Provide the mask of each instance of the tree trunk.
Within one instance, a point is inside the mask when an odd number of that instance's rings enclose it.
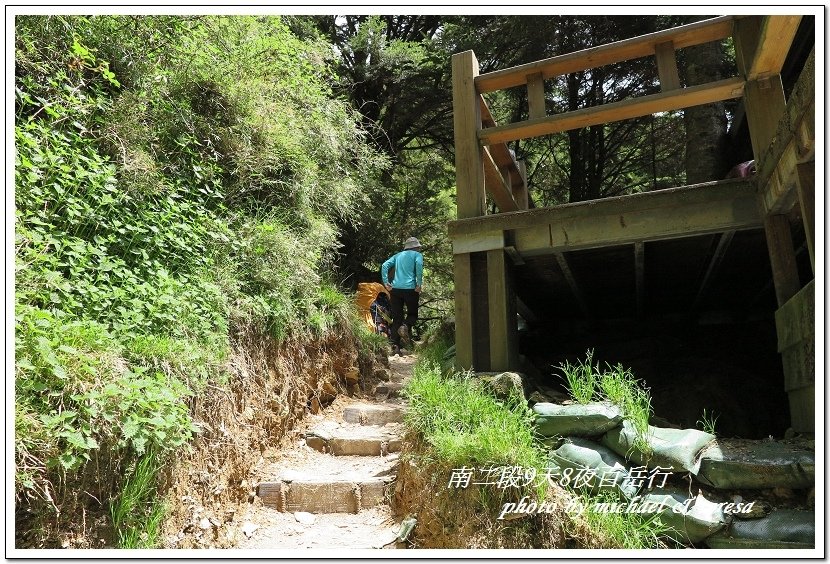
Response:
[[[731,163],[725,162],[727,143],[727,119],[724,103],[716,103],[688,108],[684,112],[684,121],[686,129],[686,146],[685,165],[687,177],[686,184],[694,184],[723,178],[728,171]],[[722,45],[714,42],[687,48],[686,71],[686,86],[701,84],[719,79],[724,53]]]

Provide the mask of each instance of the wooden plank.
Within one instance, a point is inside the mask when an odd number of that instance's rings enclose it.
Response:
[[[460,235],[452,240],[453,248],[453,253],[456,255],[475,252],[489,251],[495,249],[502,249],[505,245],[504,231],[493,231],[466,235]]]
[[[517,266],[524,265],[525,262],[521,255],[514,246],[505,246],[504,249],[510,258],[513,264]]]
[[[484,175],[481,151],[477,138],[477,132],[481,127],[480,107],[474,84],[474,78],[479,72],[478,62],[472,50],[452,55],[453,115],[457,197],[457,217],[462,218],[484,215],[485,209]]]
[[[515,189],[520,186],[519,169],[519,165],[514,156],[505,143],[494,144],[489,147],[492,157],[499,169],[507,171],[511,179],[511,187]],[[482,114],[482,125],[486,128],[498,126],[493,119],[487,104],[483,97],[479,95],[480,106]]]
[[[485,187],[487,191],[493,199],[501,212],[517,211],[519,209],[513,198],[512,189],[506,182],[499,169],[495,163],[487,147],[482,149],[482,156],[484,164]]]
[[[815,280],[810,282],[775,312],[775,317],[778,342],[778,351],[782,352],[791,347],[796,346],[806,340],[812,340],[815,336]]]
[[[546,114],[545,102],[544,81],[541,73],[537,72],[527,77],[528,103],[529,117],[532,119],[544,117]]]
[[[744,89],[744,81],[738,77],[714,82],[602,105],[570,112],[481,130],[478,134],[482,144],[489,145],[545,135],[633,118],[741,97]]]
[[[663,92],[680,88],[680,82],[674,45],[672,41],[660,43],[655,46],[655,54],[661,88]]]
[[[591,314],[587,306],[586,302],[577,282],[571,270],[567,260],[563,253],[557,251],[554,255],[562,273],[568,284],[576,300],[586,319],[591,319]]]
[[[801,209],[806,241],[808,248],[812,268],[815,273],[814,235],[815,231],[815,162],[797,164],[797,188],[799,203]]]
[[[808,58],[803,70],[786,104],[784,115],[778,124],[772,143],[766,148],[758,161],[756,178],[759,186],[764,208],[768,213],[786,213],[797,199],[797,188],[798,180],[795,168],[799,163],[813,161],[815,154],[815,95],[814,50]]]
[[[721,233],[717,246],[709,263],[701,283],[693,305],[693,309],[698,309],[700,303],[723,260],[727,250],[733,239],[735,231],[734,230]]]
[[[634,243],[635,273],[636,310],[637,317],[642,317],[644,313],[645,289],[644,266],[644,244],[641,240]]]
[[[780,73],[786,59],[802,18],[802,15],[770,15],[763,18],[757,47],[754,52],[752,60],[746,73],[746,80],[752,80],[761,77]]]
[[[473,368],[473,333],[474,329],[473,318],[471,256],[468,252],[467,254],[454,254],[454,282],[455,320],[456,368],[460,370],[467,370]]]
[[[783,305],[800,290],[800,284],[789,222],[785,215],[769,215],[764,220],[767,245],[769,254],[777,300],[779,307]]]
[[[448,229],[450,238],[489,232],[513,230],[522,231],[544,229],[544,239],[552,241],[554,236],[547,234],[550,225],[556,226],[556,231],[572,231],[575,237],[555,237],[566,245],[584,244],[594,237],[599,241],[621,244],[684,236],[683,229],[689,229],[689,236],[712,232],[758,228],[762,226],[758,208],[754,183],[743,179],[735,179],[568,204],[552,207],[448,222]],[[599,227],[607,224],[612,231],[608,234],[595,233]],[[684,220],[683,215],[687,210],[695,215]],[[633,237],[635,232],[644,235],[638,239]],[[523,247],[516,245],[517,249],[524,255]]]
[[[489,338],[490,364],[489,371],[506,371],[514,368],[516,335],[517,325],[515,307],[510,303],[513,298],[506,256],[503,249],[488,251],[487,258],[489,324]]]
[[[756,160],[760,163],[766,150],[773,140],[780,121],[786,109],[786,103],[780,74],[746,83],[744,98],[746,115],[749,128],[751,143]]]
[[[727,38],[732,34],[735,16],[723,16],[617,42],[594,47],[571,53],[484,74],[476,78],[476,87],[479,94],[524,85],[529,75],[540,73],[545,79],[642,57],[653,56],[657,44],[673,41],[676,50],[691,46]]]

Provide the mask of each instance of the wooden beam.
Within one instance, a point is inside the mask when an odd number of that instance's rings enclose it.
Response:
[[[735,231],[733,230],[721,233],[717,246],[713,255],[709,262],[708,266],[700,285],[699,289],[692,307],[693,310],[697,310],[704,295],[722,262],[726,252],[734,237]]]
[[[485,232],[514,230],[514,246],[524,257],[549,253],[614,245],[620,245],[721,232],[731,230],[756,229],[762,226],[754,183],[741,179],[736,179],[610,198],[450,222],[448,226],[450,239],[473,236]]]
[[[815,78],[814,69],[815,55],[814,50],[808,58],[800,76],[787,101],[783,117],[778,123],[772,142],[764,151],[757,163],[757,180],[764,208],[769,213],[786,213],[796,201],[796,189],[798,182],[796,171],[798,163],[814,161],[815,155]]]
[[[672,41],[669,41],[655,45],[655,54],[658,70],[658,74],[662,91],[664,92],[680,88],[680,82],[674,45]]]
[[[752,60],[746,72],[746,79],[750,80],[780,73],[786,59],[802,18],[802,15],[771,15],[763,17],[757,47],[754,52]]]
[[[763,79],[747,82],[744,99],[751,143],[756,161],[761,162],[763,155],[773,140],[780,121],[785,112],[786,103],[780,74]]]
[[[519,181],[518,183],[514,181],[512,182],[513,196],[520,211],[529,209],[529,193],[527,183],[526,166],[524,161],[518,161],[518,170],[516,175]]]
[[[482,151],[477,139],[477,132],[481,127],[481,116],[478,96],[475,91],[474,78],[479,72],[478,62],[472,50],[452,55],[453,113],[457,199],[457,217],[461,218],[481,216],[485,214],[485,198],[484,175],[482,160]]]
[[[517,266],[524,265],[525,262],[521,255],[514,246],[505,246],[504,249],[510,258],[513,264]]]
[[[483,144],[488,145],[545,135],[633,118],[741,97],[744,89],[744,81],[739,78],[731,78],[715,82],[660,93],[565,113],[481,130],[478,135]]]
[[[454,255],[454,278],[455,322],[456,368],[460,370],[467,370],[473,368],[473,333],[474,329],[473,316],[472,287],[472,271],[469,253]]]
[[[506,182],[499,169],[493,159],[488,148],[484,147],[482,151],[482,156],[484,163],[485,186],[487,191],[493,199],[501,212],[517,211],[519,209],[513,198],[512,188]]]
[[[515,189],[520,186],[519,171],[519,166],[513,154],[509,149],[505,143],[490,145],[490,151],[493,159],[499,169],[507,171],[510,177],[511,187]],[[482,124],[484,128],[496,127],[498,125],[492,117],[488,106],[483,97],[479,95],[479,102],[482,115]]]
[[[802,220],[812,268],[815,273],[814,235],[815,231],[815,162],[798,164],[797,167],[797,189],[799,202],[802,214]]]
[[[545,102],[544,81],[541,73],[537,72],[527,77],[528,100],[529,116],[532,119],[544,117],[546,114]]]
[[[777,300],[779,307],[783,305],[800,290],[800,284],[789,221],[785,215],[770,215],[765,218],[764,223],[768,250]]]
[[[499,249],[487,252],[488,301],[489,315],[489,341],[490,363],[489,371],[506,371],[514,368],[516,357],[517,328],[516,309],[512,302],[514,298],[509,269],[509,265],[503,250]]]
[[[554,253],[554,254],[554,255],[562,273],[576,300],[586,319],[590,319],[591,315],[586,303],[583,295],[569,265],[566,257],[560,252]]]
[[[590,48],[579,51],[497,71],[483,74],[476,78],[476,87],[479,94],[519,86],[526,84],[528,76],[539,72],[545,79],[629,60],[653,55],[657,44],[673,41],[676,50],[691,46],[727,38],[732,34],[735,16],[723,16],[617,42]]]
[[[453,253],[457,255],[475,252],[480,252],[504,248],[505,244],[504,231],[493,231],[491,232],[484,232],[472,234],[460,235],[452,240],[453,249]]]
[[[644,242],[638,240],[634,245],[635,271],[636,312],[637,317],[640,318],[644,316],[645,287],[644,268]]]

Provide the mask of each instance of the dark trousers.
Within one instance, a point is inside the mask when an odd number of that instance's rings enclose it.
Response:
[[[411,335],[412,328],[417,321],[418,316],[419,294],[413,289],[397,289],[393,288],[391,291],[391,311],[393,319],[391,330],[393,344],[400,346],[400,338],[398,330],[404,321],[408,327]],[[406,308],[406,315],[404,318],[404,308]]]

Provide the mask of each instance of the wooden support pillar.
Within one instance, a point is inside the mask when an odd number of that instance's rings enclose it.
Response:
[[[485,214],[485,192],[482,153],[477,134],[482,126],[479,96],[476,90],[474,80],[479,73],[478,62],[472,50],[452,55],[453,113],[457,198],[457,219],[481,216]]]
[[[797,181],[796,185],[808,249],[813,270],[815,272],[814,240],[815,222],[815,161],[807,163],[802,163],[797,165]]]
[[[655,46],[655,53],[661,88],[663,92],[680,88],[680,83],[674,46],[672,41],[660,43]]]
[[[644,268],[644,242],[640,241],[634,243],[635,273],[636,311],[637,318],[642,318],[644,314],[645,289]]]
[[[799,291],[800,285],[793,242],[788,219],[783,215],[771,215],[766,217],[764,221],[766,237],[778,306],[782,306]]]
[[[515,297],[512,280],[512,267],[503,249],[495,249],[487,252],[488,307],[490,364],[489,371],[504,371],[516,368],[518,339]]]
[[[456,368],[460,370],[467,370],[473,368],[474,351],[473,346],[474,331],[473,314],[474,305],[473,303],[471,253],[454,254],[455,312],[455,334],[456,356]]]
[[[545,101],[544,84],[541,73],[535,73],[527,76],[528,102],[529,118],[532,119],[543,117],[546,115]]]

